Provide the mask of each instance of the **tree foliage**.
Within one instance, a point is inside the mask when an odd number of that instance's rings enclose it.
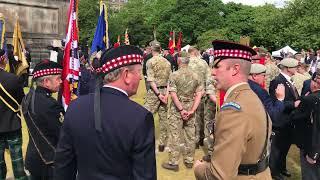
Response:
[[[120,34],[123,43],[125,29],[128,28],[131,44],[143,46],[153,40],[153,29],[156,29],[157,39],[161,43],[163,47],[167,47],[170,31],[183,32],[183,45],[189,44],[196,45],[202,49],[210,47],[213,39],[221,39],[239,41],[241,36],[249,36],[251,41],[251,46],[263,46],[269,50],[273,50],[289,44],[296,49],[305,48],[316,48],[320,47],[320,34],[318,33],[320,29],[320,14],[318,13],[320,9],[320,0],[292,0],[283,8],[277,8],[273,5],[267,4],[256,7],[233,3],[224,4],[221,0],[129,0],[129,2],[122,8],[120,12],[109,12],[109,34],[111,42],[115,42]],[[80,38],[92,40],[99,11],[97,0],[81,0],[79,10]]]

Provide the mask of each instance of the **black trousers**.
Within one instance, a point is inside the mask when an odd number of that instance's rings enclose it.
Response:
[[[272,139],[271,147],[270,162],[270,166],[271,174],[274,175],[279,175],[282,171],[286,170],[286,158],[292,143],[292,137],[293,139],[292,132],[292,127],[290,125],[280,128],[273,128]]]

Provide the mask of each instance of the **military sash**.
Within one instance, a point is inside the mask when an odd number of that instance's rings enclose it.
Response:
[[[34,106],[35,94],[34,89],[30,89],[29,93],[25,96],[22,102],[22,112],[24,116],[28,129],[30,139],[31,143],[33,143],[39,155],[43,162],[47,165],[54,163],[55,148],[51,143],[46,137],[39,127],[38,127],[36,121],[37,117],[35,113],[34,112]]]
[[[0,84],[0,100],[11,110],[15,113],[16,113],[19,118],[21,119],[21,117],[19,113],[20,109],[20,105],[19,104],[9,92],[5,89],[1,83]]]

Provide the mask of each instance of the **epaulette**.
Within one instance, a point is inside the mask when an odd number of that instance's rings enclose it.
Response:
[[[220,110],[222,111],[230,108],[235,110],[240,111],[241,110],[241,106],[238,104],[234,102],[230,102],[226,103],[222,105]]]

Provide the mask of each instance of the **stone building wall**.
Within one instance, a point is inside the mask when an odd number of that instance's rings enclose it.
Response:
[[[11,44],[12,40],[14,26],[16,21],[16,17],[19,17],[20,26],[21,26],[22,35],[25,45],[30,48],[32,58],[34,63],[38,62],[40,59],[49,58],[49,51],[47,50],[47,46],[52,44],[53,40],[57,39],[62,40],[65,36],[66,27],[67,19],[67,12],[69,5],[69,0],[0,0],[0,12],[4,15],[6,22],[6,31],[7,43]]]

